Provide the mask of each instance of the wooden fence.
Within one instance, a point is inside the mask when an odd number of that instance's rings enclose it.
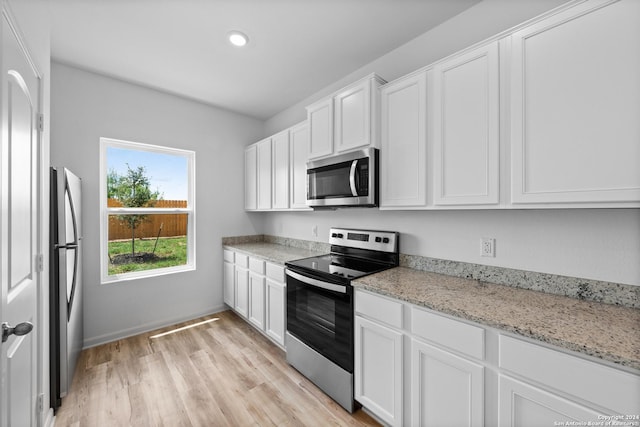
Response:
[[[170,213],[172,214],[151,214],[147,216],[145,220],[136,227],[135,234],[135,238],[155,238],[158,234],[162,224],[162,230],[159,237],[185,236],[187,233],[187,214],[178,213],[180,214]],[[131,239],[131,230],[125,222],[118,219],[118,215],[109,215],[109,233],[108,240],[112,240]],[[154,207],[161,208],[187,208],[187,201],[183,200],[158,200]],[[112,199],[108,199],[108,207],[121,207],[122,205],[118,200]]]

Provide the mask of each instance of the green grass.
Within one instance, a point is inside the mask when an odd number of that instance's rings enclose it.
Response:
[[[186,235],[181,237],[163,238],[159,239],[155,253],[159,258],[158,260],[141,263],[134,263],[115,265],[109,263],[108,272],[109,275],[121,274],[136,271],[141,271],[183,265],[187,263],[187,246]],[[131,240],[124,240],[120,241],[112,241],[108,243],[109,256],[112,257],[121,254],[131,253]],[[145,252],[152,253],[156,240],[155,238],[143,239],[135,238],[135,254]]]

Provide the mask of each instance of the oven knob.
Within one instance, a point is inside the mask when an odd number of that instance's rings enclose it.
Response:
[[[375,242],[380,243],[382,241],[381,237],[375,237]]]
[[[337,236],[339,238],[343,238],[343,234],[342,233],[338,233]]]
[[[387,237],[383,238],[383,243],[389,243],[389,238],[385,238]]]
[[[338,235],[336,233],[332,233],[331,236],[332,238],[336,238]]]

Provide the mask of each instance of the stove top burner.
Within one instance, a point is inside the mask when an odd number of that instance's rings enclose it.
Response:
[[[354,279],[397,266],[399,259],[397,241],[399,233],[374,231],[343,229],[331,229],[331,253],[297,260],[286,263],[286,267],[318,277],[323,277],[347,283]]]
[[[352,279],[363,276],[367,274],[385,269],[386,265],[381,263],[340,255],[330,254],[307,258],[289,262],[287,265],[313,271],[317,273],[322,273],[345,278]]]

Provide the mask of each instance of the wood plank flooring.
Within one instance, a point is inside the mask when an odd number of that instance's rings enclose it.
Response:
[[[56,426],[168,426],[375,426],[380,425],[361,410],[350,415],[308,380],[287,364],[284,352],[230,311],[225,312],[85,350],[81,354],[70,392],[65,398],[56,415]],[[208,322],[156,338],[152,336],[204,321]]]

